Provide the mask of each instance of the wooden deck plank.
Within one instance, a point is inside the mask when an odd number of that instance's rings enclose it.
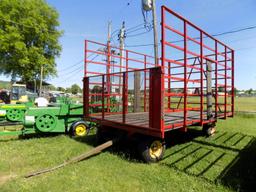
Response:
[[[126,124],[129,124],[139,126],[143,126],[148,127],[149,125],[149,113],[147,112],[139,112],[137,113],[127,113],[126,116]],[[172,112],[170,113],[166,113],[165,116],[165,125],[170,125],[183,122],[183,112]],[[107,115],[105,116],[105,120],[107,120],[115,122],[122,123],[123,119],[121,118],[123,118],[122,114],[115,114],[113,115]],[[198,111],[188,111],[187,118],[188,121],[200,120],[200,112]],[[205,116],[205,111],[204,114]]]

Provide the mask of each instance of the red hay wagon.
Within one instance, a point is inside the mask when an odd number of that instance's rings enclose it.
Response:
[[[225,119],[234,115],[234,50],[227,46],[176,13],[162,5],[161,12],[161,56],[157,65],[154,63],[154,57],[129,50],[123,50],[109,44],[103,44],[87,40],[85,42],[85,66],[84,89],[84,116],[86,120],[96,122],[100,125],[98,136],[103,136],[111,132],[122,130],[130,136],[137,136],[141,141],[139,145],[143,159],[147,162],[154,162],[162,158],[165,148],[164,139],[167,132],[176,129],[187,131],[187,126],[203,126],[203,130],[208,134],[212,133],[218,118]]]

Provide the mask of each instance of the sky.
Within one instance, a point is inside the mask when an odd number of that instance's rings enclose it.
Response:
[[[121,27],[122,21],[125,21],[127,28],[143,23],[143,18],[141,10],[141,0],[96,0],[92,1],[88,0],[47,0],[48,4],[52,6],[59,12],[60,18],[60,29],[64,30],[64,34],[60,40],[62,47],[62,52],[60,57],[56,61],[57,63],[58,77],[53,79],[48,79],[48,81],[56,86],[68,87],[75,83],[82,85],[84,50],[84,40],[87,39],[105,43],[107,39],[107,29],[108,21],[112,20],[112,31],[118,30]],[[256,25],[256,0],[161,0],[156,0],[157,7],[158,27],[160,31],[160,8],[163,4],[178,13],[210,34],[215,34]],[[235,86],[239,89],[247,89],[251,88],[256,89],[256,29],[220,36],[217,38],[235,50]],[[126,45],[143,44],[148,44],[153,43],[153,31],[136,37],[126,38]],[[152,54],[153,50],[152,45],[147,47],[129,48],[130,49],[149,54]],[[6,77],[0,76],[0,78],[6,80]],[[81,65],[81,70],[76,69]],[[117,38],[113,39],[117,42]]]

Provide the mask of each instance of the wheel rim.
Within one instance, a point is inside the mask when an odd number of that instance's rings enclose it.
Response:
[[[11,121],[16,121],[20,120],[22,115],[22,111],[18,109],[11,109],[7,111],[7,118]]]
[[[163,151],[163,146],[161,142],[159,141],[154,141],[150,146],[149,151],[151,158],[159,158],[161,155]]]
[[[36,120],[36,126],[39,130],[43,132],[47,132],[52,130],[54,129],[56,124],[56,120],[55,120],[54,116],[48,114],[44,114],[46,115],[43,115]]]
[[[86,134],[86,126],[82,124],[78,125],[75,129],[75,132],[77,136],[85,136]]]

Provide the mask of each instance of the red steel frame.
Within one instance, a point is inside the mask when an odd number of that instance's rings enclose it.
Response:
[[[185,132],[190,125],[201,125],[217,121],[217,118],[225,118],[234,116],[234,50],[210,35],[168,8],[162,5],[161,12],[161,56],[161,63],[154,65],[154,57],[128,50],[123,50],[119,48],[112,46],[108,43],[107,45],[87,40],[85,42],[85,56],[84,101],[84,113],[85,119],[97,122],[103,125],[126,130],[131,133],[139,133],[164,138],[165,132],[173,129],[180,128]],[[128,93],[129,85],[128,74],[135,72],[144,73],[143,98],[143,112],[148,112],[148,124],[143,126],[131,124],[127,122],[128,108]],[[213,118],[206,118],[206,79],[205,75],[207,62],[210,62],[213,68],[213,79],[214,84],[212,92],[213,98]],[[167,124],[165,120],[168,114],[175,114],[178,112],[182,114],[182,121]],[[168,17],[173,17],[183,24],[180,30],[169,24]],[[100,55],[106,58],[106,62],[89,60],[88,53]],[[115,115],[117,114],[122,115],[122,120],[118,122],[114,120],[107,120],[108,115]],[[101,86],[101,93],[91,93],[91,85],[96,85]],[[97,114],[91,114],[88,108],[101,106],[101,111]],[[122,102],[114,104],[110,103],[110,97],[122,97]],[[90,101],[93,96],[97,96],[101,97],[101,104],[94,104]],[[179,41],[169,40],[168,38],[172,37],[171,33],[177,35],[182,39]],[[89,69],[88,66],[103,66],[103,73],[95,69]],[[113,105],[121,106],[121,110],[117,112],[110,112]],[[193,120],[189,117],[190,112],[198,112],[199,115]],[[198,33],[200,37],[192,37],[189,32],[192,29]],[[124,65],[114,64],[113,58],[124,61]],[[111,89],[117,85],[119,88],[119,93],[112,93]],[[192,43],[200,49],[196,51],[192,51],[190,45]],[[181,52],[183,56],[179,58],[173,56],[177,51]],[[105,51],[95,50],[94,46],[99,46],[105,48]],[[97,83],[90,80],[98,76],[101,80]],[[113,83],[112,78],[119,78],[119,83]],[[124,54],[115,54],[115,51],[126,53]],[[192,93],[188,90],[198,90]],[[183,82],[182,86],[175,85]],[[182,46],[177,44],[181,42]],[[175,51],[168,52],[171,49]],[[140,57],[139,59],[134,57]]]

